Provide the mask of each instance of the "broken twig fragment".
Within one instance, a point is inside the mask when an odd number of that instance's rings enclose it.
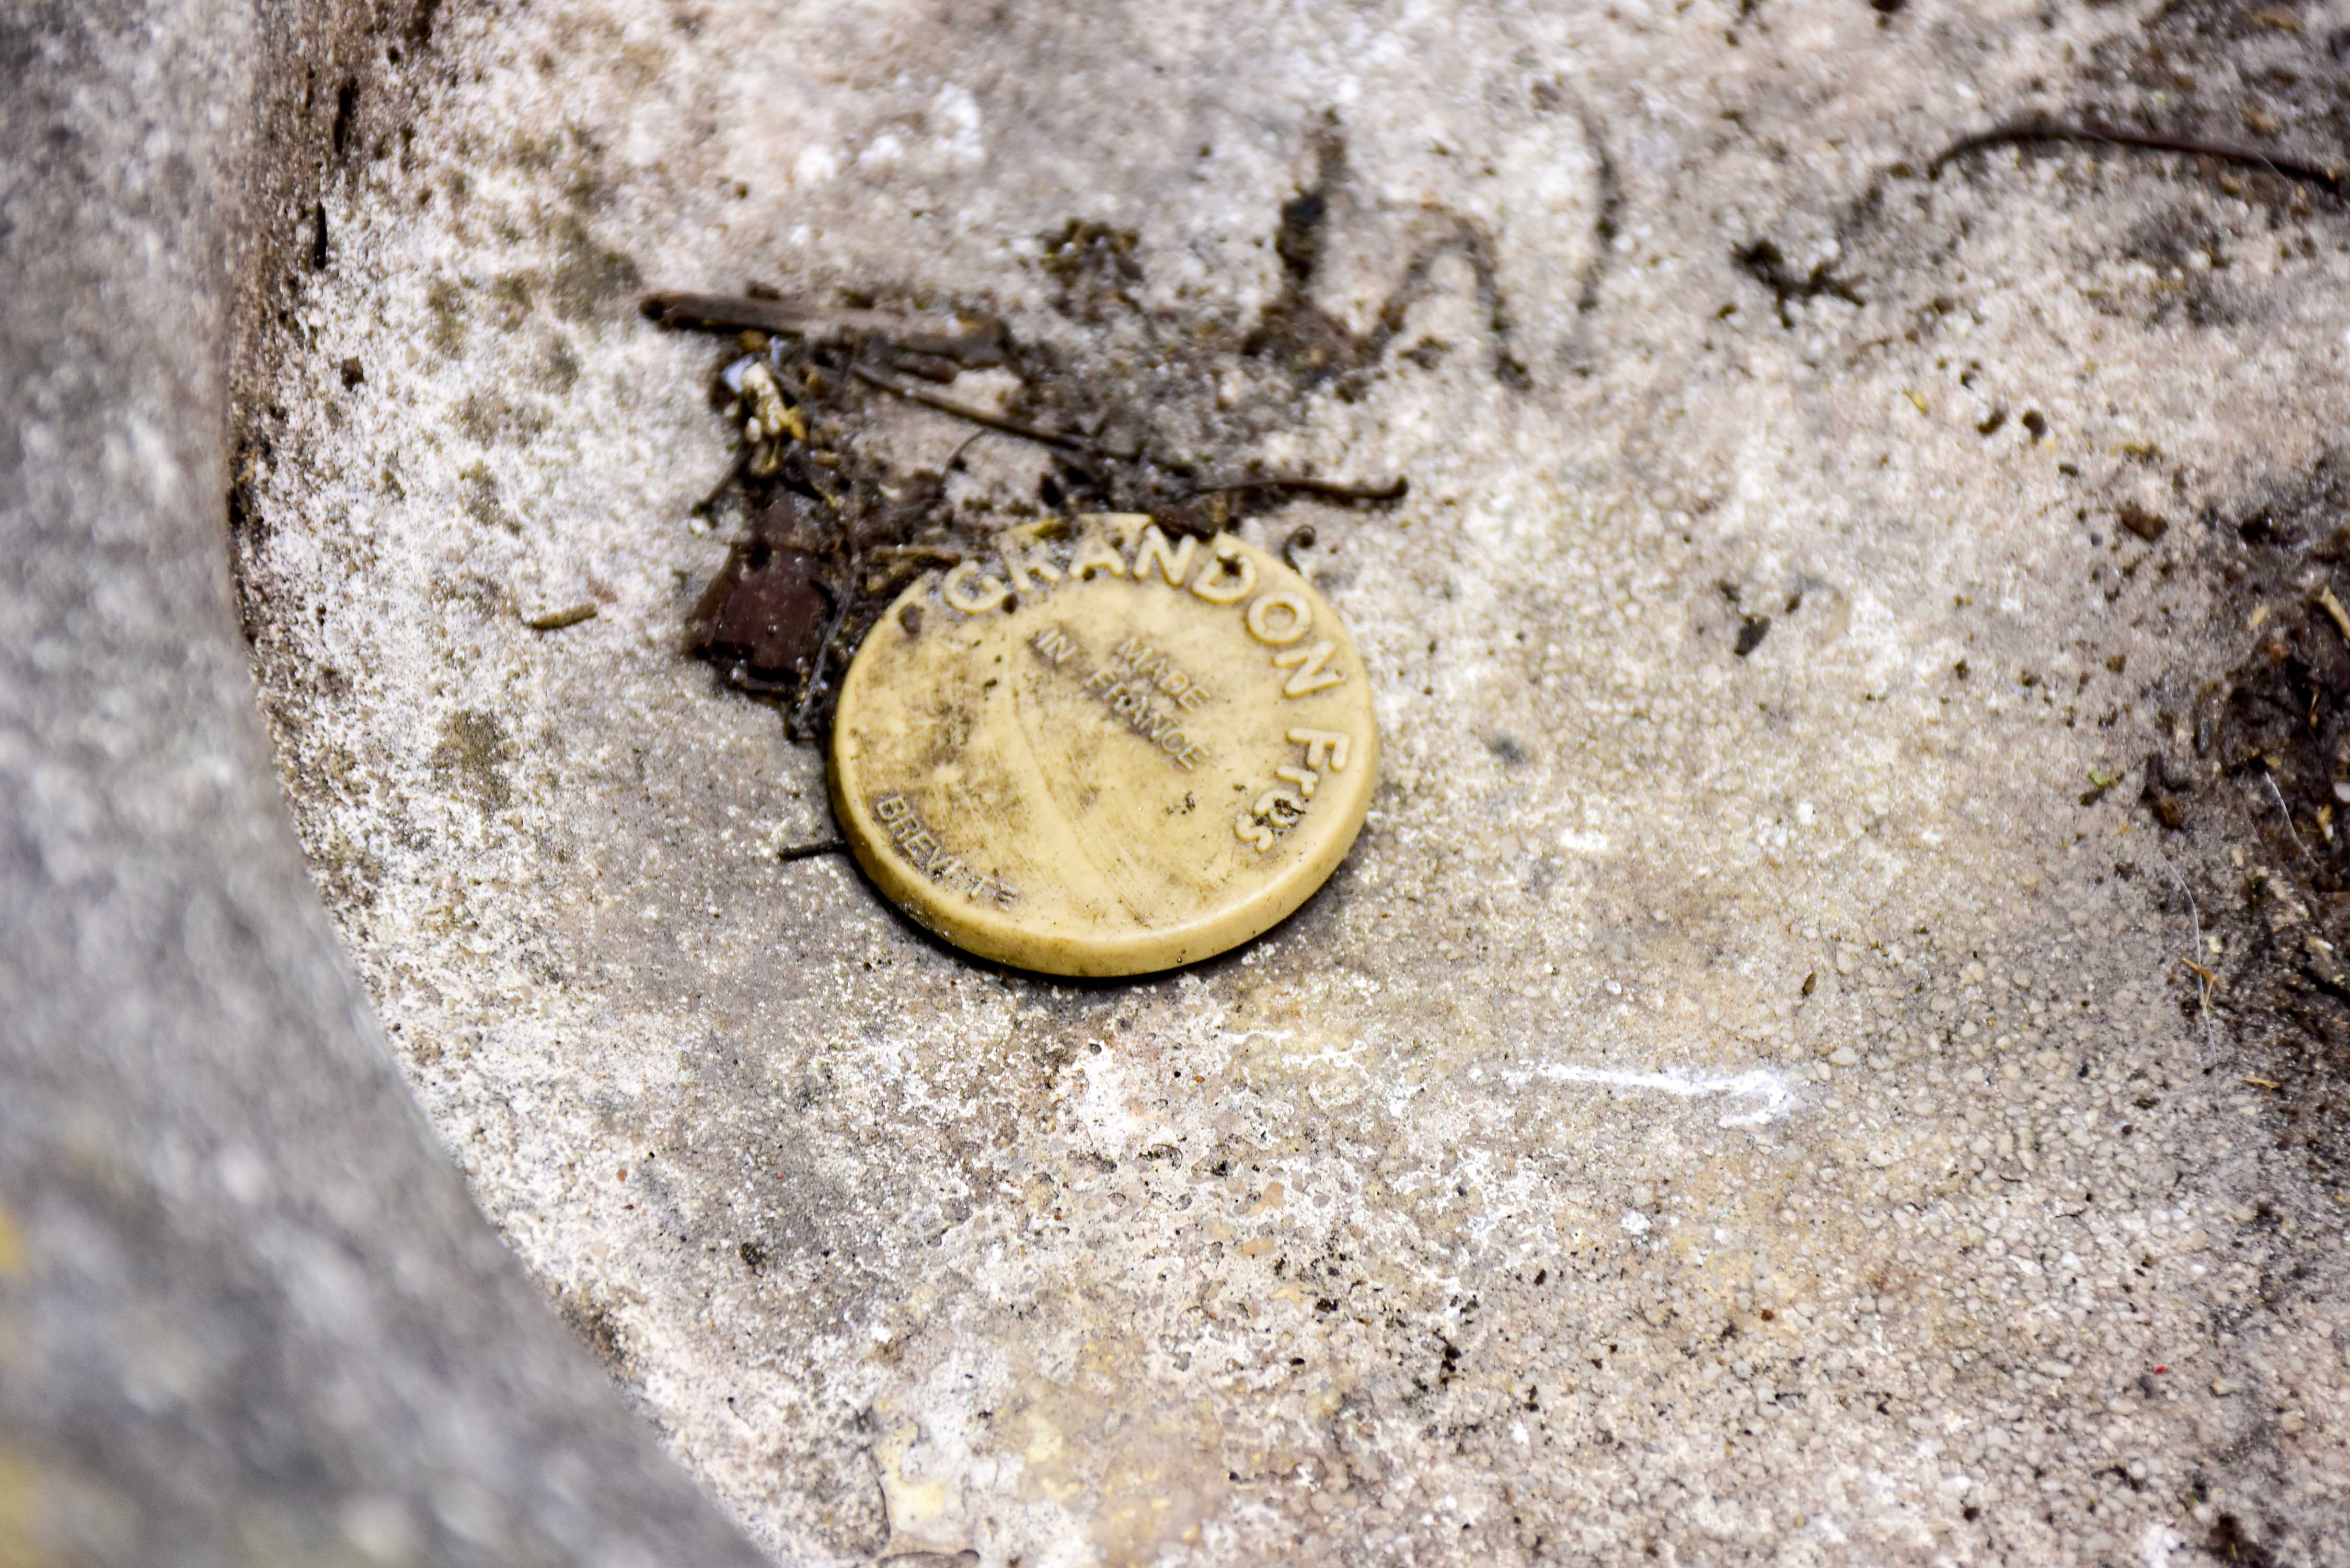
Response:
[[[1382,502],[1402,499],[1409,492],[1409,480],[1401,475],[1383,483],[1357,484],[1326,481],[1303,476],[1272,475],[1201,487],[1189,493],[1193,497],[1273,489],[1293,490],[1340,500]]]
[[[2198,156],[2267,172],[2318,187],[2335,196],[2345,195],[2345,169],[2255,148],[2107,126],[2092,120],[2076,124],[2029,119],[2001,126],[1959,139],[1936,156],[1927,169],[1928,178],[1937,177],[1946,165],[1970,153],[1996,146],[2059,141],[2101,144],[2128,150]]]
[[[595,602],[586,602],[526,618],[525,623],[529,629],[540,632],[558,630],[595,618],[599,613],[599,607]]]
[[[639,306],[645,317],[664,327],[726,332],[754,330],[795,337],[812,343],[853,342],[866,338],[879,339],[907,352],[974,368],[999,365],[1005,361],[1004,327],[999,320],[957,317],[928,319],[866,309],[823,309],[775,299],[664,291],[645,296]]]
[[[850,373],[862,382],[920,406],[993,430],[1071,452],[1089,452],[1093,444],[1081,436],[1035,426],[936,395],[918,388],[909,386],[859,365],[850,367]]]

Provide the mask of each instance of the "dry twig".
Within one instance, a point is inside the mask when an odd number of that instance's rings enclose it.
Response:
[[[960,317],[936,321],[872,310],[816,308],[773,299],[664,291],[645,296],[640,306],[645,317],[664,327],[724,331],[749,330],[795,337],[815,343],[854,342],[871,337],[913,354],[972,366],[1001,364],[1004,357],[1001,322],[969,323]]]
[[[1399,500],[1409,493],[1409,482],[1403,475],[1379,483],[1354,484],[1300,476],[1271,475],[1201,487],[1189,493],[1191,497],[1272,489],[1294,490],[1341,500],[1381,502]]]
[[[2208,158],[2258,170],[2314,186],[2338,197],[2345,195],[2345,171],[2340,165],[2328,165],[2240,145],[2107,126],[2091,120],[2076,124],[2031,119],[2002,126],[1960,139],[1938,154],[1928,168],[1929,177],[1939,174],[1943,167],[1966,154],[1995,146],[2050,141],[2072,141]]]
[[[862,365],[851,365],[849,373],[867,384],[928,409],[1004,433],[1014,435],[1069,452],[1091,452],[1093,444],[1082,436],[1049,430],[984,410],[899,382]]]

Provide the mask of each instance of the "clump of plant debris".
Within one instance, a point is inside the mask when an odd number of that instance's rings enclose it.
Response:
[[[895,471],[864,439],[882,401],[915,405],[967,423],[974,440],[1008,438],[1047,456],[1035,500],[1044,512],[1149,511],[1170,529],[1205,536],[1300,492],[1348,501],[1392,500],[1405,493],[1401,481],[1365,488],[1252,471],[1218,479],[1197,455],[1172,453],[1117,388],[1095,388],[1066,370],[1053,349],[1023,341],[993,316],[814,308],[775,297],[657,294],[644,300],[644,314],[664,326],[727,334],[734,349],[717,370],[712,403],[739,436],[733,470],[697,511],[738,521],[737,543],[689,618],[686,645],[738,691],[782,706],[793,739],[816,740],[828,732],[840,674],[868,629],[906,585],[925,569],[953,565],[983,547],[993,520],[955,506],[948,492],[971,441],[941,470]],[[1103,302],[1085,287],[1107,256],[1114,283],[1119,250],[1074,228],[1055,252],[1073,307],[1098,316]],[[1161,353],[1152,361],[1163,380],[1171,363],[1188,387],[1148,389],[1156,406],[1202,402],[1210,380],[1202,358]],[[1014,389],[987,405],[953,395],[958,379],[976,369],[1006,372]],[[1139,313],[1122,287],[1109,290],[1110,307]]]
[[[2140,804],[2163,829],[2225,843],[2241,880],[2210,904],[2214,946],[2192,958],[2191,1005],[2233,1021],[2255,1083],[2270,1086],[2279,1124],[2278,1147],[2301,1147],[2322,1179],[2337,1180],[2350,1166],[2350,1138],[2340,1116],[2350,1075],[2350,465],[2329,454],[2304,478],[2237,516],[2205,519],[2212,566],[2230,586],[2221,597],[2223,635],[2239,649],[2234,664],[2195,692],[2189,723],[2176,725],[2172,748],[2147,756]]]
[[[2350,618],[2336,587],[2350,581],[2350,473],[2328,457],[2305,483],[2215,527],[2224,571],[2237,582],[2233,606],[2251,605],[2249,645],[2238,667],[2198,693],[2192,744],[2208,767],[2241,782],[2262,815],[2273,806],[2280,849],[2312,878],[2324,897],[2350,889]],[[2186,782],[2162,774],[2149,787],[2170,799],[2147,802],[2168,825],[2184,810]]]

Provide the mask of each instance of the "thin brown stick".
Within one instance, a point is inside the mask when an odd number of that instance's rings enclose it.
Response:
[[[892,369],[939,385],[951,384],[962,372],[962,366],[951,358],[922,351],[904,349],[892,344],[886,357]]]
[[[1084,437],[1035,426],[950,400],[897,381],[859,364],[849,366],[850,374],[869,385],[922,407],[994,430],[1066,451],[1091,453],[1093,445]]]
[[[866,337],[885,339],[899,349],[970,365],[1001,363],[1003,357],[1002,327],[993,322],[975,330],[956,317],[944,324],[927,324],[919,318],[860,309],[820,309],[779,300],[680,292],[660,292],[643,296],[639,308],[649,319],[669,327],[723,331],[758,330],[819,342],[852,341]]]
[[[848,847],[843,839],[835,838],[804,845],[785,846],[778,852],[778,860],[786,863],[842,852]]]
[[[1956,159],[1990,147],[2046,141],[2073,141],[2208,158],[2270,172],[2319,187],[2336,196],[2344,195],[2345,169],[2241,145],[2103,125],[2090,120],[2078,124],[2036,120],[2012,123],[1961,138],[1939,153],[1927,168],[1929,179]]]
[[[1270,489],[1294,490],[1348,501],[1388,502],[1403,498],[1409,492],[1409,480],[1401,475],[1382,483],[1355,484],[1325,481],[1302,476],[1271,475],[1201,487],[1189,493],[1191,497]]]

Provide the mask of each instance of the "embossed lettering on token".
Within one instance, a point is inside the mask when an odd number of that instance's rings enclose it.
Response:
[[[859,863],[889,897],[941,937],[986,958],[1051,973],[1100,976],[1142,973],[1198,961],[1245,941],[1285,918],[1327,878],[1357,836],[1376,779],[1378,752],[1368,678],[1347,629],[1303,576],[1240,538],[1173,536],[1140,514],[1108,514],[1007,531],[992,555],[928,575],[906,592],[867,637],[844,681],[833,735],[835,810]]]

